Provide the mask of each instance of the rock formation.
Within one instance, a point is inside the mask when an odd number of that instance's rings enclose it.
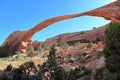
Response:
[[[61,34],[56,36],[52,38],[47,39],[43,44],[40,45],[43,46],[50,46],[55,44],[59,44],[68,43],[69,45],[73,45],[74,43],[79,41],[79,42],[83,43],[88,42],[93,42],[104,41],[105,37],[104,30],[105,32],[105,28],[110,24],[107,24],[107,25],[97,28],[93,30],[78,32],[71,33]]]
[[[89,79],[94,80],[95,80],[96,76],[100,70],[104,69],[105,67],[105,59],[106,58],[102,57],[94,63],[92,65],[92,69],[91,78]]]
[[[26,50],[27,45],[28,45],[31,38],[35,33],[48,26],[54,23],[59,21],[68,19],[77,17],[89,15],[90,16],[94,16],[103,17],[108,20],[110,20],[114,22],[120,22],[120,6],[119,8],[120,4],[120,1],[115,1],[117,2],[114,2],[105,6],[99,8],[86,12],[78,14],[75,14],[62,16],[51,18],[44,21],[39,24],[31,29],[27,31],[17,31],[12,33],[6,40],[2,45],[3,47],[7,45],[10,46],[11,54],[13,54],[17,51],[20,51],[25,52]]]

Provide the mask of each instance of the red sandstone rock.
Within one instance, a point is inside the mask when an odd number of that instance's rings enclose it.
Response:
[[[37,48],[39,48],[41,43],[37,41],[33,41],[35,42],[32,42],[32,46],[33,46],[35,51],[39,49]]]
[[[20,51],[25,52],[26,50],[26,48],[31,38],[35,33],[48,26],[54,23],[59,21],[68,19],[77,17],[89,15],[90,16],[96,16],[103,17],[108,20],[110,20],[114,22],[120,22],[120,6],[119,8],[120,4],[120,1],[115,1],[117,2],[114,2],[108,5],[98,8],[94,10],[89,11],[84,13],[76,14],[61,16],[48,19],[42,22],[36,26],[31,29],[27,31],[23,31],[22,33],[22,31],[18,31],[11,34],[6,40],[3,44],[2,46],[4,47],[6,45],[10,46],[11,54],[15,53],[16,51]],[[87,37],[87,39],[88,41],[90,37]]]
[[[88,44],[84,43],[80,45],[78,49],[81,50],[85,49],[87,46],[87,45]]]
[[[44,42],[42,46],[50,46],[57,43],[63,44],[61,43],[75,44],[73,43],[78,41],[83,42],[93,42],[97,41],[98,38],[100,42],[101,41],[104,41],[105,37],[104,39],[105,34],[104,33],[105,29],[108,25],[103,26],[105,27],[96,28],[96,29],[85,32],[83,33],[85,34],[81,34],[81,32],[69,33],[59,35],[52,38],[48,39]]]
[[[69,50],[64,50],[64,53],[62,55],[63,58],[65,58],[72,55],[71,51]]]
[[[98,71],[104,68],[105,68],[105,61],[104,61],[105,59],[106,58],[102,57],[94,63],[92,65],[92,71],[91,76],[91,80],[96,80],[96,75],[100,73],[97,72],[100,72]]]

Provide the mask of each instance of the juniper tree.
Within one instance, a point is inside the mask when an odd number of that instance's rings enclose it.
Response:
[[[115,23],[111,23],[108,28],[107,28],[105,32],[106,36],[106,44],[104,49],[105,61],[106,68],[104,72],[104,80],[120,80],[120,23],[116,22]]]

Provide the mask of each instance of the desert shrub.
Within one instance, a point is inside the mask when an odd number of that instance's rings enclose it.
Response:
[[[91,48],[93,43],[91,42],[87,44],[87,48]]]
[[[16,54],[13,58],[13,56],[11,57],[11,61],[15,61],[20,60],[21,57],[20,54]]]
[[[70,71],[69,73],[68,71],[68,76],[67,77],[68,79],[66,80],[74,80],[78,79],[83,78],[83,80],[85,80],[86,76],[90,76],[91,72],[91,71],[87,69],[85,67],[83,68],[75,68],[75,69]]]
[[[70,70],[70,73],[69,71],[67,77],[68,79],[66,80],[75,80],[76,78],[74,70]]]
[[[18,68],[16,68],[12,71],[14,72],[13,79],[14,80],[23,80],[23,74],[22,69]]]
[[[78,41],[74,43],[74,47],[79,46],[81,44],[80,41]]]
[[[66,73],[64,69],[62,67],[58,66],[59,67],[55,67],[54,70],[55,72],[52,74],[53,76],[51,80],[66,80]]]
[[[6,71],[11,71],[13,67],[10,63],[8,66],[7,64]]]
[[[66,43],[64,43],[59,46],[63,49],[68,49],[69,47],[70,46]]]
[[[43,52],[45,49],[43,47],[39,46],[38,50],[39,52]]]
[[[28,47],[30,48],[30,52],[34,53],[32,52],[34,52],[34,47],[32,46]]]
[[[93,30],[97,29],[95,28],[97,27],[93,27]]]
[[[83,80],[90,80],[90,75],[87,75],[83,77]]]
[[[0,75],[0,80],[13,80],[9,78],[5,75],[7,74],[2,74],[4,75]]]
[[[55,54],[56,50],[54,49],[54,45],[53,47],[51,47],[48,57],[48,60],[46,62],[45,61],[41,67],[41,69],[45,76],[46,72],[50,75],[47,76],[47,78],[50,78],[50,80],[67,80],[66,77],[66,73],[64,69],[60,66],[59,65],[59,61],[58,56],[57,58]],[[59,58],[61,59],[60,56]]]
[[[77,46],[69,46],[69,50],[71,50],[72,51],[77,50]]]
[[[106,44],[104,49],[105,61],[106,69],[104,73],[104,80],[120,80],[120,62],[119,64],[120,60],[120,23],[114,22],[116,23],[111,23],[108,28],[107,28],[105,32],[106,36]]]
[[[74,68],[76,69],[71,69],[68,73],[67,78],[68,76],[68,80],[75,80],[81,76],[78,77],[78,76],[81,72],[81,69],[79,68]]]
[[[22,69],[25,75],[29,75],[30,72],[33,68],[34,70],[35,65],[34,62],[30,61],[28,62],[26,62],[19,66],[21,67],[18,68]]]
[[[103,56],[104,56],[104,53],[103,52],[99,52],[96,54],[96,58],[99,59]]]
[[[52,46],[45,46],[44,49],[46,50],[50,50]]]
[[[29,77],[30,71],[31,71],[35,69],[35,65],[34,62],[30,61],[28,62],[26,62],[20,65],[19,68],[16,68],[12,71],[14,71],[13,80],[31,80],[29,79],[30,75]]]
[[[84,31],[79,32],[82,34],[83,34],[86,32]]]
[[[103,75],[104,79],[102,80],[119,80],[120,78],[120,74],[108,72],[110,71],[106,69],[103,71]]]
[[[17,60],[21,57],[20,56],[18,53],[15,57],[16,61]]]
[[[29,53],[28,51],[27,57],[34,57],[35,56],[34,53],[34,47],[32,46],[29,47]]]
[[[57,67],[58,67],[57,61],[56,58],[55,53],[56,49],[55,51],[54,47],[51,47],[51,49],[48,56],[48,60],[44,63],[44,69],[49,73],[50,80],[56,80],[52,78],[54,78],[54,75],[53,75],[55,71],[54,69]],[[45,68],[46,68],[47,69],[45,69]]]
[[[0,57],[8,57],[10,55],[9,52],[10,48],[9,50],[9,46],[6,45],[5,47],[0,47]]]
[[[101,40],[98,38],[96,38],[96,42],[99,42]]]
[[[27,57],[34,57],[35,56],[33,52],[29,52],[27,55]]]

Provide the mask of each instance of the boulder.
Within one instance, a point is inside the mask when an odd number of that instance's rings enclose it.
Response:
[[[103,69],[104,67],[105,69],[105,60],[104,62],[105,58],[103,57],[102,57],[98,60],[94,62],[96,63],[92,63],[94,64],[90,67],[92,67],[91,80],[96,80],[96,75],[98,74],[99,70]]]

